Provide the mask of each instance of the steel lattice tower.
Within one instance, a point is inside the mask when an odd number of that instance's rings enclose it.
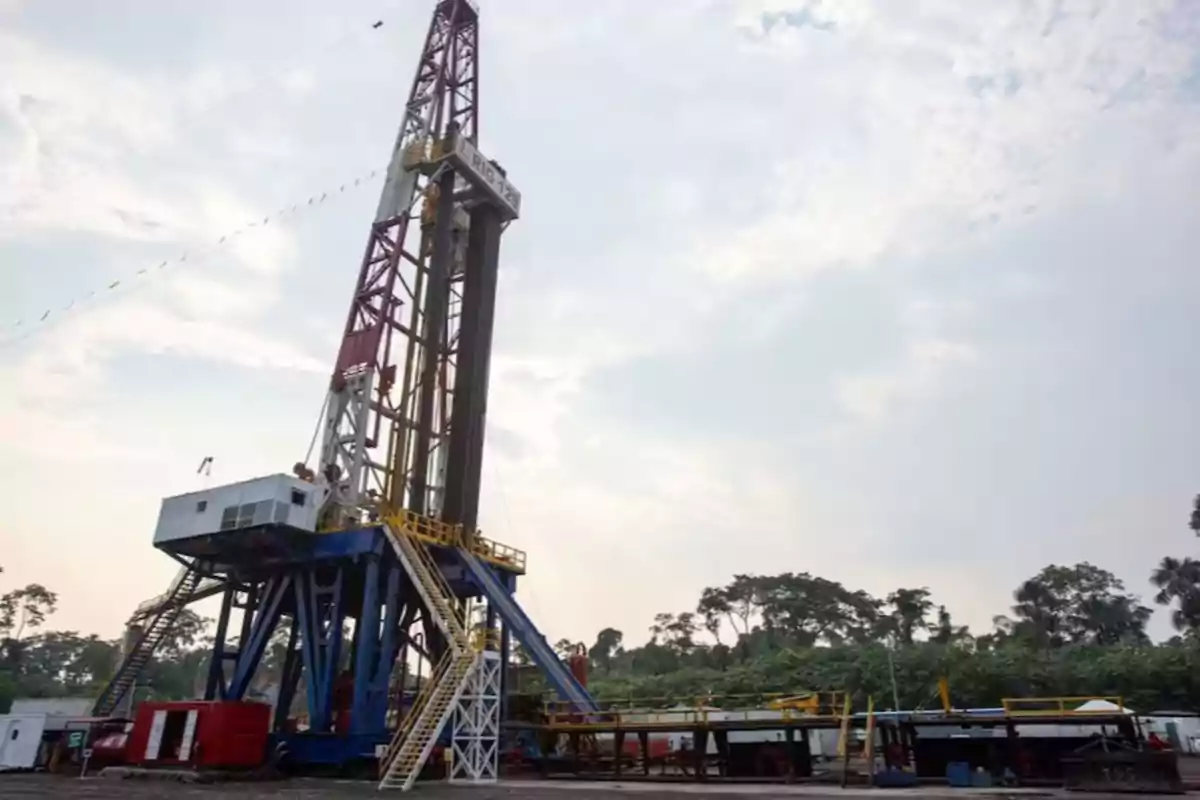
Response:
[[[451,421],[462,341],[467,216],[461,200],[464,186],[451,169],[417,169],[418,162],[432,163],[438,147],[453,133],[476,145],[479,127],[478,12],[469,0],[441,0],[431,20],[367,244],[333,373],[326,408],[319,472],[334,487],[334,499],[344,519],[361,519],[366,508],[382,498],[392,508],[407,507],[421,513],[440,512],[450,445]]]

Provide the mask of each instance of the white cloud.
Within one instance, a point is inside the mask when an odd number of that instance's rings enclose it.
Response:
[[[131,353],[219,363],[254,370],[325,371],[329,366],[289,340],[288,330],[261,330],[261,316],[278,301],[282,273],[294,265],[297,251],[294,235],[273,212],[255,203],[235,176],[205,167],[201,160],[142,165],[190,141],[178,125],[192,97],[227,96],[236,86],[226,71],[201,70],[182,93],[168,92],[162,83],[6,33],[0,35],[0,148],[8,168],[0,185],[0,241],[77,232],[97,233],[115,246],[141,242],[175,250],[162,266],[132,263],[124,274],[84,276],[82,286],[65,288],[72,305],[57,300],[41,330],[28,341],[12,343],[12,336],[35,325],[41,311],[27,309],[24,328],[7,330],[0,379],[6,386],[4,447],[74,458],[137,453],[124,436],[111,436],[95,410],[79,406],[79,396],[100,397],[110,390],[107,379],[113,364]],[[227,134],[236,151],[241,127],[233,124]],[[208,149],[220,152],[221,140],[208,142]]]
[[[823,269],[872,264],[887,256],[916,256],[1021,223],[1030,215],[1090,196],[1097,185],[1120,186],[1119,177],[1141,167],[1133,157],[1098,159],[1094,148],[1079,152],[1080,144],[1094,145],[1093,134],[1133,120],[1162,143],[1193,125],[1196,112],[1180,114],[1175,90],[1192,68],[1192,48],[1156,19],[1170,4],[1098,3],[1095,12],[1048,3],[990,5],[935,2],[916,8],[852,2],[799,3],[745,0],[741,20],[757,52],[790,77],[800,70],[817,82],[816,101],[779,110],[788,122],[761,144],[746,144],[768,174],[769,210],[750,221],[706,235],[696,250],[712,254],[696,263],[708,273],[726,279],[796,279]],[[764,32],[763,14],[779,20]]]
[[[948,370],[957,365],[968,365],[979,361],[979,354],[973,346],[965,343],[934,339],[923,339],[912,342],[901,362],[891,369],[847,376],[839,379],[836,388],[837,398],[845,410],[864,421],[874,423],[881,421],[899,404],[908,401],[927,399]]]

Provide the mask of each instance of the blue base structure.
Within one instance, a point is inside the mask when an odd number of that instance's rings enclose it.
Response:
[[[170,543],[175,557],[194,559],[203,573],[226,579],[205,699],[244,700],[254,687],[263,689],[260,668],[273,638],[277,647],[286,631],[283,662],[277,679],[279,687],[274,724],[275,741],[285,743],[290,764],[337,766],[375,757],[375,746],[388,742],[403,710],[403,699],[393,683],[393,666],[400,670],[399,686],[405,686],[409,649],[433,663],[441,651],[440,634],[422,612],[421,601],[394,553],[383,527],[319,534],[274,525]],[[502,620],[501,659],[508,664],[509,632],[517,637],[563,699],[584,712],[596,706],[513,598],[517,575],[457,548],[429,547],[452,592],[459,598],[487,598],[489,627]],[[289,721],[288,713],[301,690],[308,717],[298,726]],[[233,610],[242,611],[240,629],[230,631]]]
[[[285,756],[282,763],[286,766],[321,766],[338,768],[374,760],[377,746],[387,744],[390,739],[390,733],[385,731],[381,734],[369,735],[354,734],[344,735],[332,733],[275,733],[272,738],[272,745],[278,753],[281,745]]]

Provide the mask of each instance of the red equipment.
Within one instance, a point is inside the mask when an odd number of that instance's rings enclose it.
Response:
[[[574,649],[572,653],[568,656],[568,666],[570,671],[580,685],[586,688],[588,684],[588,677],[589,661],[586,649],[581,646]]]
[[[212,769],[247,768],[260,766],[265,761],[270,719],[270,706],[255,702],[196,701],[164,702],[147,702],[140,703],[129,739],[126,755],[129,764],[140,766],[167,766]]]

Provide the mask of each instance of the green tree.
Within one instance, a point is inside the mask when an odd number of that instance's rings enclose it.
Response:
[[[938,605],[936,614],[937,618],[936,622],[928,627],[930,642],[939,645],[952,645],[970,642],[972,638],[968,626],[958,626],[954,624],[950,613],[944,605]]]
[[[607,674],[611,672],[614,660],[620,652],[624,633],[613,628],[604,628],[598,634],[595,642],[588,652],[590,661],[602,673]]]
[[[0,596],[0,650],[2,650],[2,661],[12,670],[19,673],[24,647],[22,638],[26,632],[38,629],[56,609],[57,595],[40,584],[33,583]]]
[[[864,592],[849,590],[840,583],[806,573],[787,573],[760,580],[760,602],[764,630],[776,644],[808,647],[818,643],[837,644],[848,641],[863,642],[869,640],[878,623],[880,602]]]
[[[554,649],[559,658],[564,660],[578,652],[582,649],[586,651],[586,646],[581,643],[574,642],[566,638],[562,638],[555,643]]]
[[[1174,605],[1171,611],[1172,624],[1178,631],[1195,633],[1200,632],[1200,561],[1188,557],[1181,560],[1171,557],[1164,557],[1152,574],[1151,582],[1159,590],[1154,599],[1157,604],[1168,606]]]
[[[697,608],[697,613],[702,618],[704,627],[717,643],[721,644],[720,630],[723,619],[729,618],[733,612],[727,588],[706,587],[702,592]]]
[[[921,588],[900,588],[889,594],[886,601],[891,607],[889,614],[884,619],[889,624],[885,627],[897,644],[913,645],[915,632],[926,628],[926,619],[933,606],[928,588]]]
[[[1019,587],[1014,594],[1016,604],[1012,607],[1017,622],[1012,634],[1041,646],[1056,647],[1068,643],[1092,642],[1100,644],[1122,642],[1141,642],[1146,640],[1145,626],[1152,612],[1134,596],[1125,593],[1123,582],[1109,572],[1083,561],[1071,567],[1049,565]]]

